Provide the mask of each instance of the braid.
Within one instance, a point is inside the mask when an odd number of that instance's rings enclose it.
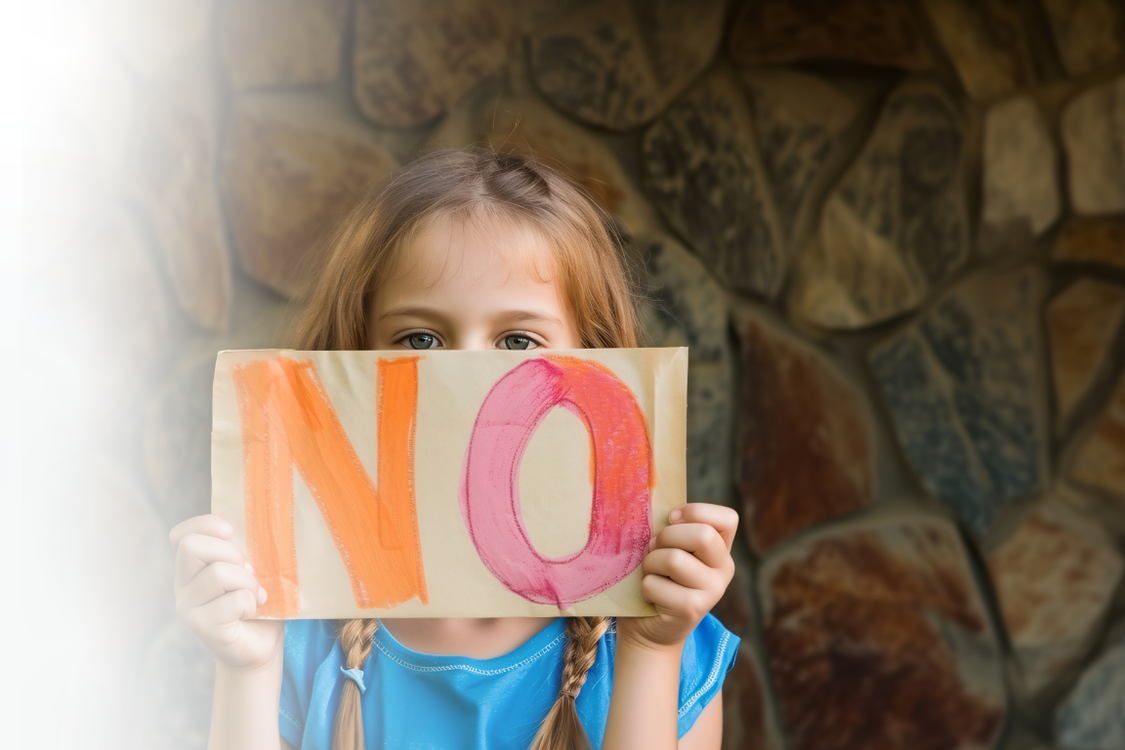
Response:
[[[333,750],[365,750],[359,687],[352,679],[345,679],[335,720]],[[340,629],[338,637],[345,655],[345,665],[347,669],[362,669],[371,651],[373,636],[378,627],[378,619],[352,619],[344,622]]]
[[[567,620],[567,643],[564,658],[560,693],[532,742],[530,750],[590,750],[590,742],[577,714],[576,699],[596,658],[598,644],[608,627],[608,619],[603,617],[576,617]]]

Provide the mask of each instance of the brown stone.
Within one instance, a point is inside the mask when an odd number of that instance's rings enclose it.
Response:
[[[760,577],[765,603],[765,638],[784,731],[791,750],[850,750],[854,748],[948,750],[992,747],[1001,730],[1006,711],[1001,654],[956,527],[943,520],[928,517],[889,515],[848,523],[806,537],[765,562]]]
[[[531,155],[562,168],[587,190],[599,205],[619,221],[625,234],[635,236],[649,233],[654,223],[653,213],[612,152],[604,143],[535,97],[503,97],[472,101],[466,97],[427,140],[435,147],[457,148],[483,142],[500,152],[516,152]]]
[[[743,644],[740,648],[734,665],[724,680],[722,693],[723,707],[723,727],[722,750],[778,750],[779,744],[771,729],[773,723],[769,715],[767,692],[763,685],[761,670],[756,658],[748,646]]]
[[[129,65],[144,78],[162,74],[166,66],[185,54],[204,46],[212,24],[215,0],[98,0],[88,5],[95,6],[96,21],[106,32]]]
[[[979,102],[995,99],[1033,82],[1034,72],[1022,11],[1026,4],[1020,0],[925,0],[924,5],[947,53],[951,59],[964,87],[971,98]]]
[[[368,129],[317,94],[255,94],[243,96],[235,105],[231,130],[222,164],[222,182],[242,267],[253,279],[289,297],[299,292],[314,276],[320,261],[323,238],[350,210],[365,190],[396,166],[396,161],[375,139]]]
[[[1123,562],[1112,541],[1096,522],[1056,504],[1046,504],[1025,517],[1011,536],[988,556],[988,566],[1009,637],[1022,667],[1026,688],[1031,694],[1039,691],[1081,657],[1101,623],[1122,574]]]
[[[1052,259],[1061,262],[1101,264],[1125,269],[1125,219],[1114,217],[1092,219],[1074,219],[1065,224],[1058,236],[1052,254]]]
[[[481,81],[500,74],[508,61],[515,38],[512,16],[506,5],[486,0],[415,0],[411,2],[388,2],[384,0],[355,0],[354,81],[356,99],[363,114],[379,125],[395,128],[406,128],[422,124],[443,113],[450,104]]]
[[[738,484],[745,511],[743,515],[744,530],[754,549],[762,554],[798,531],[861,508],[871,502],[873,489],[873,460],[869,417],[862,394],[815,350],[760,319],[748,316],[738,326],[743,349]]]
[[[646,189],[660,211],[717,277],[732,287],[770,297],[776,295],[786,272],[787,262],[783,234],[754,136],[754,129],[745,92],[737,81],[720,70],[707,75],[676,100],[644,134],[643,149]]]
[[[1104,413],[1079,448],[1069,473],[1074,480],[1125,499],[1125,375],[1120,380]]]
[[[750,66],[765,66],[812,60],[835,60],[918,71],[931,68],[932,60],[905,5],[895,0],[758,0],[745,3],[734,20],[729,42],[730,55],[736,62]]]
[[[1095,215],[1125,212],[1125,74],[1113,81],[1087,90],[1067,105],[1061,117],[1061,133],[1067,156],[1071,202],[1077,214]]]
[[[1081,401],[1104,366],[1106,356],[1115,340],[1125,311],[1125,290],[1115,285],[1084,278],[1072,284],[1050,303],[1047,309],[1047,322],[1050,339],[1057,412],[1061,423],[1069,421],[1075,406]]]
[[[752,581],[742,579],[749,577],[746,567],[736,563],[736,573],[735,578],[728,586],[718,603],[712,608],[711,612],[728,630],[743,638],[749,632],[753,621],[752,609],[747,592],[752,585]]]
[[[199,57],[186,58],[159,78],[140,118],[139,136],[131,169],[132,196],[146,210],[178,302],[191,320],[202,329],[214,331],[225,327],[231,302],[230,260],[215,187],[217,136],[215,130],[216,104],[207,62]]]
[[[1123,13],[1121,5],[1113,0],[1044,0],[1043,4],[1047,13],[1058,51],[1068,74],[1076,77],[1085,75],[1112,61],[1121,54],[1121,45],[1115,33],[1121,22]]]
[[[232,85],[237,89],[325,83],[335,80],[338,75],[345,23],[349,4],[348,0],[226,0],[219,15],[219,38],[220,52]]]
[[[720,41],[725,7],[723,0],[703,0],[693,3],[665,0],[636,3],[625,0],[589,0],[530,34],[530,67],[539,88],[550,101],[564,111],[580,120],[612,130],[628,130],[651,120],[709,64]]]
[[[863,151],[830,194],[822,211],[819,234],[802,257],[787,303],[793,316],[821,328],[854,329],[882,322],[920,306],[931,289],[950,277],[964,262],[968,254],[968,225],[963,195],[964,129],[961,117],[946,92],[932,83],[916,81],[903,84],[886,99],[881,116]]]

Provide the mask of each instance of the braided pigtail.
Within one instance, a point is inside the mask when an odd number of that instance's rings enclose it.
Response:
[[[576,699],[596,658],[598,643],[608,627],[608,619],[604,617],[575,617],[569,619],[567,625],[567,643],[565,652],[560,693],[532,742],[529,750],[590,750],[591,746],[588,736],[578,717]]]
[[[359,685],[354,679],[345,679],[335,720],[332,750],[361,750],[365,749]],[[338,636],[345,655],[345,664],[347,669],[361,670],[371,651],[373,636],[378,627],[378,619],[352,619],[344,622]]]

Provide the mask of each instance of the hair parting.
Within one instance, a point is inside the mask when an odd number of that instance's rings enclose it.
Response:
[[[631,285],[611,221],[586,192],[556,169],[523,155],[476,147],[466,149],[434,151],[402,167],[360,201],[329,239],[322,272],[294,325],[290,345],[299,350],[357,350],[367,348],[373,339],[369,316],[380,284],[409,238],[439,216],[468,221],[518,221],[549,239],[551,268],[557,278],[585,348],[621,348],[638,346],[640,326]],[[604,617],[569,618],[560,693],[532,742],[531,750],[589,750],[590,742],[577,714],[576,698],[597,655],[597,646],[609,623]],[[365,750],[359,689],[355,682],[345,678],[334,729],[333,750]],[[348,669],[361,669],[369,656],[378,620],[355,619],[342,622],[338,635]]]

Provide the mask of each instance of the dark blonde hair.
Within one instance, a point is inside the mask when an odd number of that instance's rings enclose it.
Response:
[[[541,233],[552,249],[551,265],[585,348],[637,347],[640,329],[628,275],[611,232],[611,222],[583,189],[554,169],[531,157],[474,147],[469,149],[436,151],[409,163],[362,200],[332,236],[324,269],[295,325],[292,346],[305,350],[354,350],[367,348],[371,340],[370,315],[380,282],[411,235],[439,216],[463,220],[486,218],[519,222]],[[591,747],[577,714],[576,699],[597,654],[597,646],[609,623],[602,617],[569,618],[560,693],[532,742],[531,750],[579,750]],[[352,680],[345,680],[335,723],[333,750],[362,750],[364,746],[359,688]],[[361,669],[370,653],[378,620],[356,619],[343,621],[338,635],[348,669]]]

